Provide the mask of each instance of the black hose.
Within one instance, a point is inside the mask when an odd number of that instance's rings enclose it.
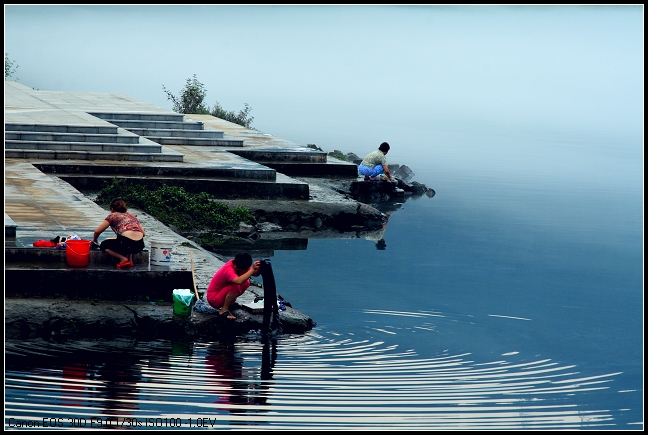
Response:
[[[261,275],[263,280],[264,296],[264,304],[262,328],[262,332],[268,332],[270,328],[275,329],[279,326],[278,308],[276,287],[271,264],[269,259],[261,260]]]

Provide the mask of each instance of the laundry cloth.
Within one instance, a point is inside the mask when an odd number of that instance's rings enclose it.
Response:
[[[200,299],[195,302],[193,309],[195,313],[196,312],[206,314],[217,314],[219,313],[219,309],[214,308],[205,300],[207,299]]]
[[[33,241],[33,246],[36,247],[56,247],[57,245],[57,243],[55,243],[50,240],[38,240],[34,242]]]

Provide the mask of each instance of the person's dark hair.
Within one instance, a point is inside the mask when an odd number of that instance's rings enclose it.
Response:
[[[128,210],[125,203],[122,199],[118,198],[111,201],[110,208],[118,212],[124,213]]]
[[[390,145],[386,142],[384,142],[379,146],[379,150],[385,152],[389,151],[390,147]]]
[[[251,255],[247,253],[237,253],[234,259],[234,263],[238,269],[246,270],[250,268],[253,262],[252,259]]]

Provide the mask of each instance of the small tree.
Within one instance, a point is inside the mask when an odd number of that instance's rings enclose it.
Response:
[[[18,67],[15,62],[9,58],[7,53],[5,53],[5,79],[10,78],[12,77]]]
[[[249,128],[254,118],[254,117],[249,116],[251,109],[249,105],[245,102],[245,108],[237,114],[233,111],[226,111],[221,107],[219,102],[216,102],[210,114],[214,116]]]
[[[168,99],[173,102],[173,110],[178,113],[187,114],[208,114],[249,128],[254,118],[249,115],[252,109],[246,102],[245,108],[237,113],[233,111],[227,111],[222,108],[219,102],[215,103],[214,107],[211,111],[203,103],[206,93],[203,84],[197,80],[195,73],[192,78],[187,79],[186,84],[179,98],[177,97],[162,85],[164,91],[167,95]]]
[[[164,91],[167,95],[168,99],[173,102],[173,111],[184,114],[209,114],[209,110],[203,103],[206,93],[206,91],[203,84],[197,80],[195,73],[193,77],[186,80],[186,84],[179,98],[174,95],[162,85]]]

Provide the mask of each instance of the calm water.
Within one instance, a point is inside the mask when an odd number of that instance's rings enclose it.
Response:
[[[28,6],[7,6],[5,51],[18,63],[20,83],[43,90],[120,93],[170,109],[162,84],[176,93],[193,73],[207,87],[209,107],[218,100],[226,110],[238,110],[249,102],[258,130],[301,144],[365,155],[386,140],[393,146],[387,160],[411,166],[416,180],[436,190],[436,197],[409,199],[392,214],[384,233],[386,249],[376,250],[375,241],[361,238],[309,240],[305,250],[276,251],[271,258],[278,293],[317,322],[317,327],[303,336],[278,336],[267,344],[253,333],[232,343],[112,342],[44,343],[7,343],[5,355],[5,419],[33,422],[91,427],[187,428],[191,427],[297,429],[643,429],[643,195],[644,43],[643,6],[523,7],[328,7]],[[190,43],[177,35],[196,35]]]
[[[136,342],[8,343],[5,358],[5,420],[92,427],[132,426],[154,429],[199,427],[293,429],[643,429],[643,139],[608,137],[566,132],[512,132],[495,129],[467,134],[438,132],[434,140],[444,140],[453,151],[409,162],[418,180],[435,189],[437,196],[407,199],[391,216],[384,233],[387,249],[379,250],[372,239],[309,239],[306,251],[276,251],[271,258],[278,293],[317,322],[316,328],[304,335],[279,335],[266,342],[254,332],[233,342]]]

